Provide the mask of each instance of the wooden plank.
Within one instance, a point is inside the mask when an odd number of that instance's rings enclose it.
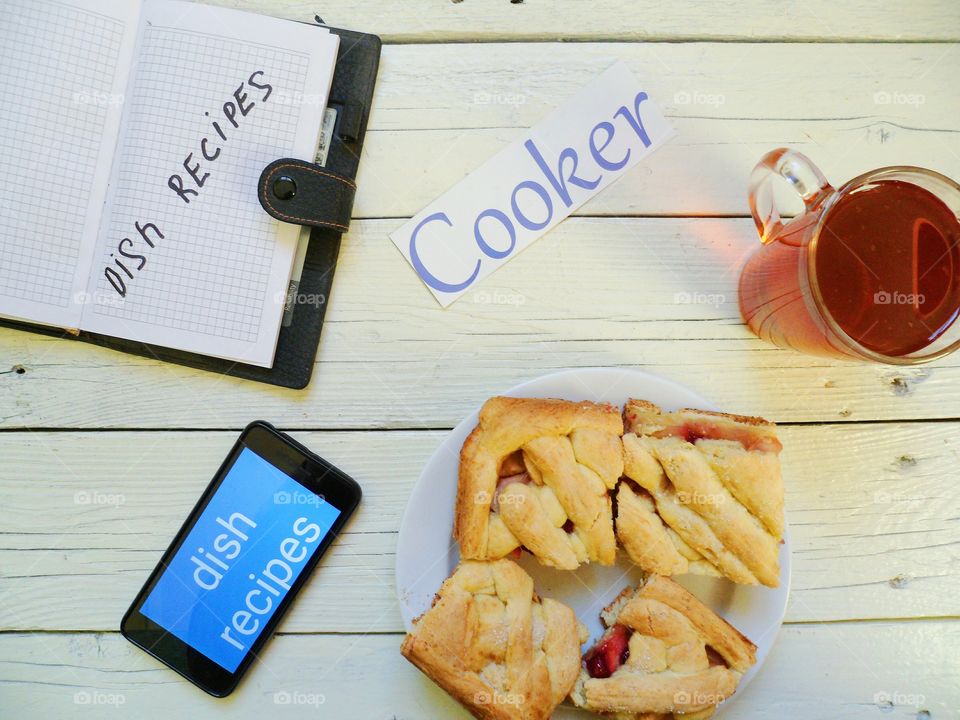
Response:
[[[540,45],[536,44],[404,46],[386,48],[359,179],[356,217],[392,217],[413,215],[616,61],[624,60],[645,83],[677,127],[677,137],[578,212],[591,215],[747,214],[745,192],[751,168],[764,152],[786,144],[808,153],[837,185],[871,168],[897,164],[922,165],[960,178],[960,147],[957,140],[960,95],[943,93],[960,71],[960,55],[955,45],[605,44]]]
[[[736,285],[740,263],[758,246],[752,222],[744,219],[571,219],[533,245],[445,311],[440,308],[386,236],[400,221],[359,221],[345,240],[313,381],[306,391],[283,390],[12,329],[0,331],[0,427],[173,428],[241,428],[257,416],[289,428],[450,428],[485,399],[522,381],[563,368],[590,366],[638,367],[684,383],[732,411],[764,415],[776,421],[833,421],[881,419],[952,418],[960,416],[960,370],[956,357],[909,369],[811,358],[768,345],[754,337],[739,320]]]
[[[0,433],[0,492],[7,515],[0,541],[0,630],[112,630],[232,443],[235,433],[33,433]],[[792,527],[794,573],[788,620],[798,621],[960,616],[960,538],[957,533],[959,488],[942,480],[952,475],[960,445],[959,423],[787,426],[782,428],[788,519]],[[393,577],[397,529],[412,485],[444,432],[395,432],[297,433],[298,438],[355,477],[366,490],[360,510],[294,608],[286,626],[291,631],[389,632],[401,630]]]
[[[793,120],[884,117],[892,119],[939,122],[955,127],[957,99],[943,92],[960,62],[956,43],[883,44],[697,43],[512,43],[385,46],[369,125],[373,130],[528,128],[617,61],[623,61],[645,84],[671,116]]]
[[[312,21],[318,12],[329,25],[380,34],[386,42],[429,42],[511,40],[676,40],[699,39],[738,40],[857,40],[958,39],[960,20],[956,5],[946,0],[927,0],[921,5],[887,2],[873,3],[861,0],[839,4],[823,0],[811,0],[800,5],[786,6],[755,0],[738,3],[736,10],[702,0],[684,3],[663,13],[663,6],[650,0],[608,0],[604,2],[531,0],[517,2],[482,0],[346,0],[320,5],[308,0],[213,0],[212,4],[229,6],[301,21]]]
[[[636,168],[583,206],[574,215],[611,216],[748,216],[747,191],[751,170],[763,154],[776,147],[788,146],[810,156],[837,186],[858,175],[878,167],[904,164],[929,168],[955,178],[960,177],[960,148],[955,121],[940,128],[929,125],[912,125],[880,115],[846,119],[781,120],[672,117],[678,135]],[[354,212],[357,218],[398,217],[414,215],[519,136],[522,130],[511,128],[481,128],[475,129],[374,130],[367,137]],[[794,212],[799,201],[784,191],[784,206]]]
[[[80,634],[0,635],[0,680],[4,687],[0,705],[11,716],[91,718],[116,717],[158,718],[177,717],[228,717],[258,719],[269,717],[403,718],[409,720],[468,717],[467,713],[399,655],[399,635],[283,635],[275,638],[233,696],[225,700],[211,699],[114,633],[102,635]],[[784,626],[772,653],[752,683],[740,692],[722,716],[780,720],[785,717],[802,717],[811,720],[875,720],[887,712],[891,718],[954,718],[960,705],[960,688],[955,651],[960,639],[960,621],[921,621],[909,623],[876,622]],[[553,717],[570,720],[581,717],[562,707]]]

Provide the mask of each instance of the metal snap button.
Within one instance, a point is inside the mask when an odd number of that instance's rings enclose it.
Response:
[[[288,200],[292,198],[296,195],[297,188],[296,183],[293,178],[284,175],[277,178],[273,185],[273,194],[280,200]]]

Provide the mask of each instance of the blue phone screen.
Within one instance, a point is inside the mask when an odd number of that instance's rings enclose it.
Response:
[[[237,668],[331,528],[340,511],[249,449],[244,448],[142,605],[141,613],[231,673]]]

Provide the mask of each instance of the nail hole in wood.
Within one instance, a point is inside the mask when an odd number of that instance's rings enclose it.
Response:
[[[899,467],[903,468],[915,466],[917,463],[917,459],[910,455],[905,454],[900,456],[897,460],[897,463]]]
[[[910,393],[912,389],[909,384],[906,378],[900,376],[896,376],[888,380],[893,390],[894,394],[899,395],[905,395]]]
[[[889,587],[896,589],[902,589],[906,587],[909,583],[911,579],[909,575],[903,574],[899,574],[888,581]]]

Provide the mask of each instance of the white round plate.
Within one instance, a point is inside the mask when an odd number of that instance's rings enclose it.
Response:
[[[412,491],[400,527],[396,557],[396,586],[404,625],[409,631],[413,620],[428,609],[443,581],[452,573],[459,560],[459,549],[452,537],[460,448],[478,421],[478,410],[461,421],[448,435],[429,459]],[[641,371],[612,368],[586,368],[558,372],[523,383],[504,393],[509,396],[559,398],[575,401],[588,400],[622,406],[628,398],[647,399],[670,411],[684,407],[717,410],[715,405],[682,385]],[[726,579],[687,575],[675,579],[757,645],[757,662],[741,681],[738,690],[742,690],[762,664],[775,639],[785,613],[790,585],[790,535],[787,527],[780,553],[780,587],[739,586]],[[562,571],[542,566],[526,552],[518,563],[532,575],[537,593],[567,603],[591,632],[586,649],[603,633],[598,614],[625,586],[637,583],[642,574],[619,550],[617,563],[610,568],[588,563],[575,571]],[[562,718],[595,717],[564,707]]]

